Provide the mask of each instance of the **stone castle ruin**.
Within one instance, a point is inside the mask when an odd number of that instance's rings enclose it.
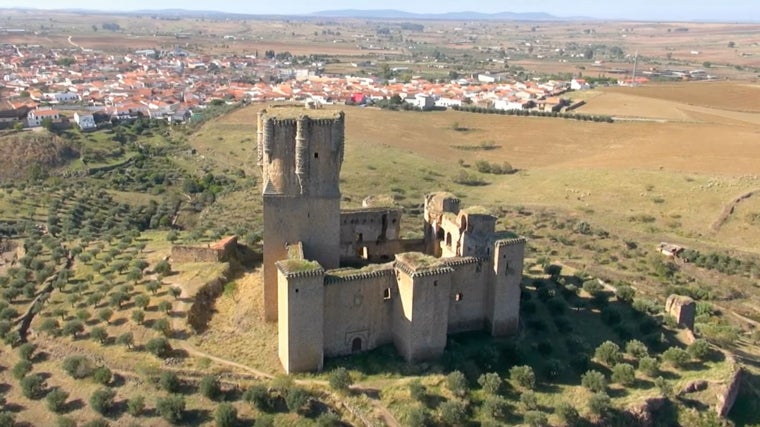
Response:
[[[407,361],[414,362],[439,357],[444,350],[448,334],[486,329],[494,336],[508,335],[517,331],[525,239],[495,231],[496,219],[481,208],[462,209],[458,198],[445,192],[427,195],[424,205],[424,238],[417,240],[400,239],[401,209],[368,205],[360,209],[340,210],[339,174],[344,154],[344,114],[321,110],[307,110],[290,107],[273,107],[260,113],[258,119],[258,160],[262,167],[264,218],[264,289],[265,319],[278,322],[280,360],[287,373],[321,370],[324,358],[367,351],[391,342]],[[346,265],[364,265],[360,268],[347,268]]]

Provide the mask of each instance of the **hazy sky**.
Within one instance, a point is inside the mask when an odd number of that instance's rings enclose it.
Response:
[[[483,12],[545,12],[560,16],[586,16],[602,18],[664,20],[697,20],[760,21],[760,0],[563,0],[413,0],[377,0],[373,1],[359,0],[296,0],[274,1],[250,0],[239,1],[233,0],[222,1],[200,0],[135,0],[119,2],[111,2],[99,0],[37,0],[33,2],[21,2],[17,0],[0,0],[0,8],[18,7],[22,5],[44,9],[79,8],[101,10],[126,10],[178,8],[197,10],[213,10],[257,14],[305,14],[321,10],[338,9],[397,9],[412,12],[448,12],[465,10]]]

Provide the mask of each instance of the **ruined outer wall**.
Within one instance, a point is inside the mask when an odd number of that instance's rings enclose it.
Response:
[[[485,325],[486,289],[486,275],[480,261],[474,258],[457,258],[442,261],[454,270],[451,276],[451,286],[448,313],[448,334],[469,331],[482,330]]]
[[[329,272],[325,280],[325,300],[324,341],[325,355],[329,357],[347,355],[353,352],[353,344],[356,337],[362,341],[360,351],[366,351],[392,342],[392,325],[393,305],[398,299],[394,270],[390,267],[372,272],[358,273],[345,277],[331,276]],[[390,290],[390,299],[384,299],[385,290]]]
[[[686,296],[670,295],[666,301],[666,312],[671,315],[677,320],[678,324],[693,331],[696,313],[696,304],[693,299]]]
[[[448,313],[452,269],[444,267],[432,272],[416,273],[397,261],[396,270],[400,301],[400,305],[395,308],[393,331],[394,344],[401,355],[409,362],[414,362],[432,359],[440,356],[445,348],[447,337]]]
[[[367,209],[347,210],[341,212],[340,240],[341,258],[348,260],[363,258],[373,262],[385,262],[393,260],[393,256],[400,251],[399,239],[401,211],[397,209],[381,208],[365,208]]]
[[[210,247],[186,246],[172,246],[171,255],[172,261],[179,263],[213,262],[219,262],[223,260],[224,256],[224,252]]]
[[[488,304],[486,312],[492,336],[502,336],[512,334],[518,331],[520,296],[520,284],[522,276],[526,239],[517,239],[497,241],[494,247],[493,265],[490,271],[491,278],[488,282]]]
[[[323,363],[323,349],[324,343],[323,334],[324,304],[324,273],[322,269],[292,273],[283,268],[283,263],[278,263],[278,292],[279,300],[278,347],[279,357],[284,369],[287,373],[316,371],[322,369]]]

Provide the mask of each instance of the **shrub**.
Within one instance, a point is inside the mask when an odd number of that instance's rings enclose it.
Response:
[[[165,318],[162,318],[157,320],[153,323],[152,328],[167,337],[171,334],[172,330],[169,320]]]
[[[102,366],[95,369],[92,375],[94,381],[102,385],[106,385],[111,382],[113,375],[111,370],[108,367]]]
[[[478,382],[482,389],[487,393],[492,395],[496,395],[500,393],[503,381],[502,380],[498,373],[487,373],[479,376]]]
[[[600,416],[607,414],[611,408],[611,399],[606,393],[602,392],[597,392],[589,398],[588,403],[588,408],[591,413]]]
[[[179,379],[175,372],[168,371],[164,371],[160,375],[158,383],[161,388],[162,389],[170,393],[175,393],[179,391],[181,384]]]
[[[143,396],[139,395],[138,396],[134,396],[130,398],[127,402],[127,413],[134,417],[139,417],[143,412],[145,408],[145,401]]]
[[[45,384],[45,380],[41,374],[31,374],[33,375],[28,375],[21,379],[20,383],[23,395],[28,398],[34,400],[40,399],[44,396]]]
[[[709,355],[710,351],[710,345],[706,340],[702,339],[698,339],[688,346],[687,350],[690,355],[694,358],[698,360],[703,360]]]
[[[440,405],[440,410],[441,418],[446,424],[454,426],[462,425],[466,423],[468,419],[467,408],[466,404],[460,400],[448,400]]]
[[[269,410],[270,406],[270,398],[269,393],[266,386],[262,384],[255,384],[246,390],[243,395],[243,399],[247,402],[251,404],[256,408],[263,411]]]
[[[273,427],[274,425],[274,416],[269,414],[260,414],[256,419],[254,425],[254,427]]]
[[[627,342],[625,349],[626,353],[630,355],[635,358],[640,359],[648,356],[648,350],[646,346],[643,342],[634,339]]]
[[[606,341],[596,348],[595,354],[595,358],[608,366],[612,366],[618,363],[622,360],[622,354],[618,345],[610,341]]]
[[[14,427],[15,423],[15,417],[13,413],[5,411],[1,411],[3,412],[0,412],[0,427]]]
[[[91,408],[102,415],[104,415],[110,411],[113,408],[115,395],[116,395],[115,391],[109,388],[101,388],[93,392],[89,400],[89,404]]]
[[[548,426],[548,417],[543,412],[539,411],[532,410],[525,413],[524,417],[526,424],[532,427],[544,427]]]
[[[491,395],[486,397],[481,407],[483,411],[489,416],[494,418],[498,420],[502,420],[509,415],[509,405],[506,399],[500,396]]]
[[[642,357],[639,361],[638,367],[641,372],[648,377],[653,378],[659,374],[659,364],[655,358],[651,357]]]
[[[89,421],[82,425],[82,427],[109,427],[110,425],[108,421],[104,419],[100,418],[102,419],[97,419]]]
[[[409,384],[410,396],[416,401],[423,401],[426,397],[426,388],[418,379],[413,381]]]
[[[655,378],[654,383],[655,385],[660,391],[664,396],[669,397],[673,396],[673,389],[670,383],[667,382],[662,376]]]
[[[604,375],[600,372],[594,370],[590,370],[581,376],[581,383],[583,386],[591,391],[598,392],[603,392],[606,388],[606,379]]]
[[[112,315],[113,315],[113,311],[108,308],[104,308],[98,311],[98,318],[102,321],[108,324]]]
[[[635,294],[635,290],[631,286],[627,285],[618,285],[616,292],[616,296],[619,301],[624,302],[629,304],[633,302]]]
[[[164,300],[165,301],[160,301],[157,307],[159,311],[166,313],[170,312],[172,308],[172,306],[171,302]],[[160,319],[163,320],[167,320],[165,319]]]
[[[147,308],[150,304],[150,299],[147,295],[141,294],[139,295],[138,295],[134,298],[134,302],[135,306],[143,310]]]
[[[228,403],[223,403],[218,405],[214,413],[214,419],[216,427],[233,427],[237,425],[238,421],[238,416],[237,409],[232,405]]]
[[[331,388],[337,391],[344,392],[348,391],[353,382],[351,377],[347,369],[343,367],[339,367],[331,372],[329,376],[329,384]]]
[[[146,343],[146,349],[152,354],[160,358],[165,358],[171,353],[172,349],[167,339],[162,337],[152,339]]]
[[[62,327],[62,331],[63,335],[67,335],[76,338],[77,334],[84,331],[84,325],[79,319],[75,319],[66,322]]]
[[[202,395],[207,398],[212,400],[218,398],[221,392],[218,380],[216,376],[212,375],[205,375],[201,380],[199,384],[199,390]]]
[[[621,363],[614,366],[612,370],[611,380],[616,383],[623,385],[629,385],[635,383],[635,371],[633,366],[629,364],[625,363]]]
[[[13,366],[12,372],[14,379],[20,380],[24,378],[28,373],[32,371],[33,365],[30,361],[26,360],[22,360]]]
[[[136,324],[141,325],[143,324],[145,318],[145,314],[143,310],[133,310],[131,314],[131,318]]]
[[[561,402],[555,409],[555,414],[560,421],[565,425],[569,427],[577,425],[581,419],[579,414],[577,410],[570,404],[566,402]]]
[[[405,416],[406,425],[410,427],[424,427],[428,426],[430,421],[428,413],[421,407],[416,406],[410,408],[406,411]]]
[[[529,366],[522,365],[524,366],[515,366],[510,369],[510,379],[515,382],[521,387],[525,389],[533,389],[535,386],[535,374],[532,368]]]
[[[65,408],[65,404],[70,394],[59,388],[55,388],[47,394],[45,398],[47,407],[51,412],[58,413],[62,412]]]
[[[64,359],[62,367],[67,374],[76,379],[82,379],[90,376],[93,370],[91,362],[85,356],[71,356]]]
[[[690,359],[690,355],[687,351],[677,347],[671,347],[662,353],[662,359],[672,365],[673,367],[680,368],[684,366],[688,363]]]
[[[18,347],[18,351],[19,355],[22,360],[31,361],[34,354],[37,348],[35,344],[29,343],[28,342],[23,344]]]
[[[455,396],[462,397],[466,395],[468,391],[468,386],[466,378],[464,374],[460,371],[454,371],[446,376],[447,386],[449,389]]]
[[[186,405],[184,397],[176,394],[173,394],[169,396],[157,399],[156,409],[160,416],[172,424],[176,424],[182,421]]]
[[[285,401],[288,408],[291,412],[298,413],[304,406],[308,402],[309,398],[308,394],[305,390],[298,387],[292,386],[287,391],[285,395]]]
[[[536,410],[538,407],[538,402],[536,394],[532,391],[527,390],[523,392],[520,396],[520,402],[523,407],[527,410]]]

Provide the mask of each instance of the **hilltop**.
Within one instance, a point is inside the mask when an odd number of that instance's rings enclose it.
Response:
[[[13,132],[0,134],[0,181],[15,180],[28,177],[32,174],[50,170],[63,165],[79,156],[77,149],[71,142],[46,131],[39,132]]]

